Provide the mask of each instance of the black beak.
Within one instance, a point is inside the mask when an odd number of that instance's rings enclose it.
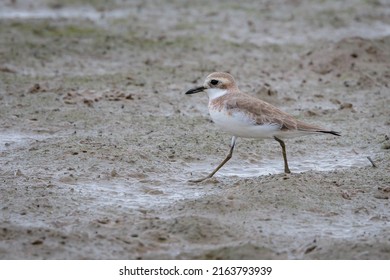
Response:
[[[202,86],[200,87],[188,90],[185,94],[192,94],[204,91],[206,88]]]

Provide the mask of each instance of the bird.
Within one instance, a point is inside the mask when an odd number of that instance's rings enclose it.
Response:
[[[337,136],[342,135],[338,132],[300,121],[271,104],[253,96],[243,92],[239,89],[235,80],[231,74],[223,72],[215,72],[208,75],[205,80],[203,85],[189,90],[185,94],[189,95],[201,92],[206,92],[209,98],[208,107],[209,113],[211,118],[216,125],[224,131],[232,136],[228,154],[224,160],[209,174],[205,177],[189,181],[195,183],[199,183],[214,176],[232,157],[236,143],[237,137],[247,138],[266,139],[268,138],[276,140],[281,146],[284,163],[284,173],[291,173],[288,163],[287,158],[286,148],[284,140],[290,138],[303,135],[316,134],[329,134]]]

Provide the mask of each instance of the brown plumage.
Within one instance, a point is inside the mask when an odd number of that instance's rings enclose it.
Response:
[[[325,133],[340,136],[340,133],[322,128],[318,126],[305,123],[282,111],[276,107],[264,101],[242,92],[238,88],[234,80],[233,76],[227,73],[216,72],[209,75],[206,79],[203,86],[189,90],[185,94],[191,94],[203,91],[207,92],[209,96],[209,109],[210,115],[214,122],[224,130],[233,135],[229,153],[223,162],[212,172],[207,177],[192,182],[199,182],[211,177],[232,157],[233,151],[237,137],[262,138],[273,138],[281,145],[284,162],[284,167],[285,173],[290,173],[288,165],[285,144],[282,139],[302,135],[314,133]]]

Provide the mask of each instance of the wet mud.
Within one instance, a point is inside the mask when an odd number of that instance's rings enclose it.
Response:
[[[390,259],[390,254],[390,106],[390,5],[385,1],[276,1],[144,1],[85,1],[2,1],[0,8],[0,259]],[[208,117],[206,94],[186,96],[185,91],[200,84],[209,72],[228,71],[235,76],[240,89],[265,100],[302,120],[341,132],[342,136],[310,136],[285,140],[292,174],[283,175],[283,161],[279,144],[273,140],[239,139],[233,157],[213,178],[198,184],[188,182],[206,175],[228,154],[230,137],[219,130]]]

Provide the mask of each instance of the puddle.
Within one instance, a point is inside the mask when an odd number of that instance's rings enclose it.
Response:
[[[196,199],[211,193],[210,192],[206,192],[201,188],[195,186],[191,187],[179,185],[173,185],[167,184],[163,186],[154,186],[151,184],[145,184],[143,185],[138,182],[126,182],[116,183],[105,182],[101,183],[88,183],[80,185],[80,190],[87,193],[99,201],[99,205],[106,205],[119,204],[126,208],[138,210],[145,209],[153,209],[170,205],[177,201],[184,199]]]
[[[89,196],[96,197],[103,204],[112,205],[113,201],[132,209],[151,209],[170,205],[175,202],[184,199],[197,199],[209,194],[217,189],[207,188],[206,190],[198,185],[187,184],[187,180],[204,176],[215,167],[212,163],[208,164],[191,165],[192,176],[188,172],[184,172],[182,176],[178,176],[173,179],[169,177],[165,178],[158,178],[159,181],[141,182],[137,180],[112,183],[111,182],[99,183],[90,183],[82,185],[83,191],[90,192]],[[317,171],[329,171],[371,165],[366,157],[361,154],[358,155],[351,151],[343,151],[337,150],[332,153],[322,154],[318,154],[317,157],[307,158],[297,158],[289,161],[290,169],[295,173],[300,173],[312,170]],[[237,176],[246,178],[272,174],[279,174],[283,172],[283,159],[266,159],[260,163],[251,163],[247,162],[240,164],[233,159],[217,173],[217,176]],[[219,162],[214,163],[216,166]]]
[[[214,168],[219,162],[216,158],[213,162],[195,165],[191,163],[190,167],[192,175],[185,171],[181,174],[173,177],[159,178],[141,181],[134,179],[120,179],[113,182],[90,183],[80,184],[80,190],[87,193],[89,197],[98,200],[101,205],[105,205],[120,204],[132,209],[153,208],[166,206],[183,199],[196,199],[206,195],[213,191],[208,188],[206,192],[202,186],[187,184],[187,180],[204,176]],[[361,167],[371,165],[363,153],[357,154],[351,151],[338,149],[333,151],[332,153],[320,154],[310,158],[304,157],[299,158],[291,156],[289,161],[291,172],[298,173],[310,171],[329,171],[343,169],[353,167]],[[215,176],[236,176],[245,178],[262,176],[272,174],[281,174],[283,171],[283,162],[282,157],[273,159],[264,159],[258,162],[252,163],[248,161],[241,163],[235,158],[231,159]],[[25,146],[34,141],[45,139],[48,135],[25,134],[18,132],[0,132],[0,151]]]
[[[368,155],[372,155],[372,153],[368,152],[356,154],[355,152],[351,151],[338,149],[326,154],[320,154],[310,158],[304,157],[298,158],[291,155],[288,161],[291,172],[296,173],[301,173],[309,171],[331,171],[350,168],[353,167],[360,167],[369,166],[370,164],[367,158]],[[282,157],[275,159],[264,159],[260,162],[257,163],[241,162],[241,164],[233,157],[227,164],[218,171],[217,176],[236,176],[248,178],[283,173],[284,167]],[[193,174],[205,174],[212,171],[220,162],[215,161],[214,165],[210,164],[202,164],[192,167]]]

